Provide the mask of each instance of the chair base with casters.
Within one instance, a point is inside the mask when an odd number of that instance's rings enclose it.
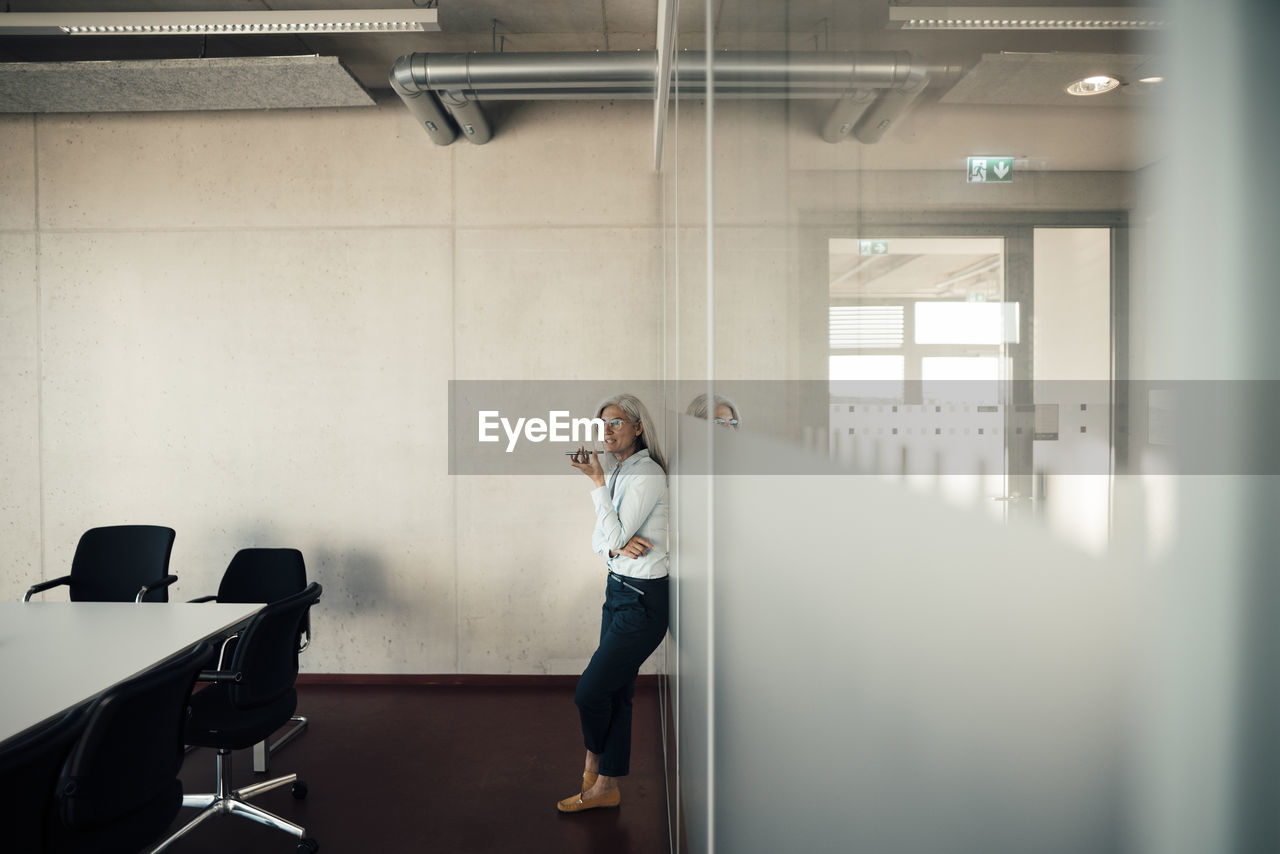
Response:
[[[248,748],[269,738],[276,730],[289,723],[297,708],[297,693],[293,685],[298,673],[299,630],[311,607],[319,598],[323,588],[313,582],[303,590],[262,607],[237,634],[225,640],[217,671],[201,671],[199,679],[211,684],[191,695],[184,730],[186,744],[216,749],[216,791],[211,794],[184,796],[182,806],[199,808],[202,812],[152,851],[157,854],[214,815],[240,816],[296,836],[298,854],[318,851],[319,845],[306,835],[305,828],[248,802],[250,797],[291,783],[294,798],[306,797],[306,785],[293,774],[232,790],[231,785],[231,751]],[[229,666],[224,657],[230,651]]]
[[[152,851],[151,854],[158,854],[213,815],[233,816],[237,815],[291,834],[298,838],[297,854],[313,854],[319,850],[318,842],[306,836],[305,828],[248,802],[250,798],[267,791],[291,784],[291,792],[295,798],[304,799],[308,791],[305,782],[298,780],[296,773],[257,783],[234,790],[230,790],[231,768],[231,750],[219,749],[216,756],[216,792],[211,794],[183,795],[181,806],[199,808],[203,811]]]

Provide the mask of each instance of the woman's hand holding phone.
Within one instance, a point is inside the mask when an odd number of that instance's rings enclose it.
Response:
[[[580,447],[570,458],[571,465],[588,476],[596,487],[605,486],[605,480],[603,469],[599,461],[599,451],[589,451],[584,447]]]

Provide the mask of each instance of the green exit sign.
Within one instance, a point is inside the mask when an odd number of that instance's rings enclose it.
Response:
[[[1012,182],[1013,168],[1013,157],[985,156],[981,157],[967,157],[967,183],[1005,183]]]
[[[888,255],[888,240],[872,240],[864,239],[859,241],[859,254],[863,256],[870,255]]]

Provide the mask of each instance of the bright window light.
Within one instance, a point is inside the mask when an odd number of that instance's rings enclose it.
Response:
[[[1018,341],[1019,316],[1018,303],[992,302],[955,302],[924,301],[915,303],[915,340],[916,344],[979,345],[995,346]]]
[[[904,397],[905,359],[902,355],[838,355],[829,357],[830,394],[834,397],[842,397],[866,399],[871,398],[900,400]]]

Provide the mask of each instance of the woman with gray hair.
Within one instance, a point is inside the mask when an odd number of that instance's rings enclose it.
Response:
[[[629,774],[632,703],[639,668],[665,637],[668,628],[667,465],[645,405],[633,395],[621,394],[606,399],[597,408],[596,417],[604,419],[604,450],[613,455],[617,465],[607,480],[596,452],[580,448],[570,463],[592,480],[596,521],[591,548],[606,559],[607,575],[599,644],[574,692],[587,752],[580,791],[558,802],[557,809],[565,813],[620,805],[619,777]]]
[[[717,425],[729,427],[736,430],[741,423],[741,419],[736,406],[726,397],[716,394],[713,399],[715,404],[711,416]],[[693,398],[686,410],[686,414],[703,419],[708,418],[709,410],[707,393],[702,393]]]

